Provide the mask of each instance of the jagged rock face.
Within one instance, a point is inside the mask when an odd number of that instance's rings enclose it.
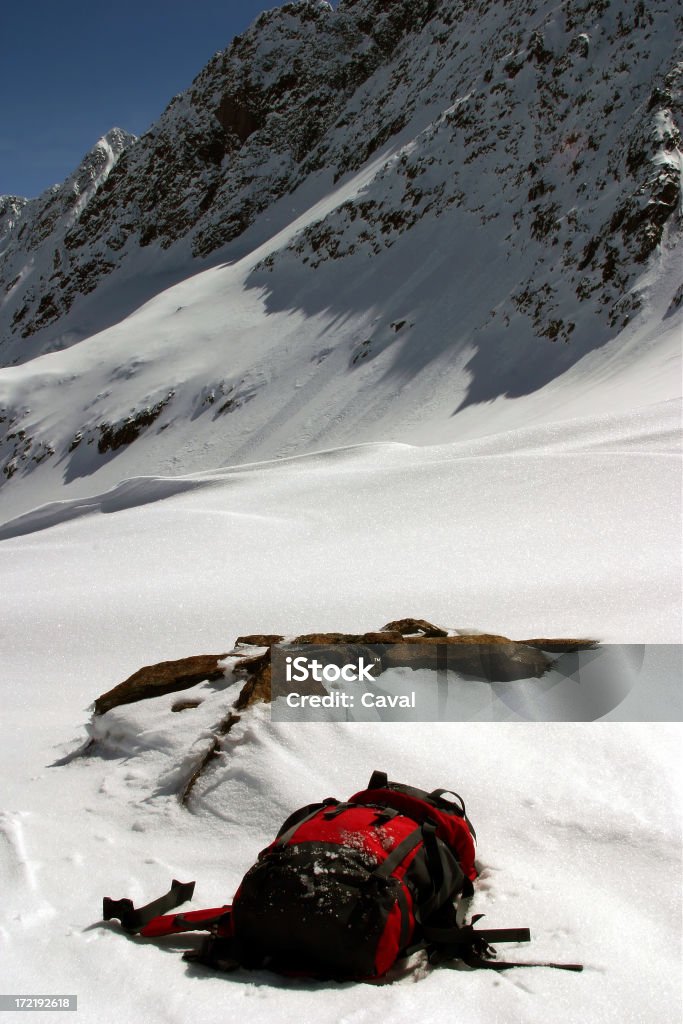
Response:
[[[58,319],[69,307],[69,298],[65,287],[69,273],[69,261],[65,237],[79,219],[97,191],[105,182],[122,153],[135,141],[135,136],[116,128],[108,132],[86,155],[76,171],[60,185],[53,186],[36,199],[31,200],[15,197],[0,197],[0,314],[3,326],[0,343],[13,334],[25,338]],[[104,263],[100,271],[107,271]]]
[[[65,312],[124,262],[133,248],[157,244],[163,251],[185,238],[196,256],[206,256],[240,234],[264,209],[319,169],[333,169],[337,177],[358,167],[405,126],[415,124],[414,146],[377,184],[376,197],[351,205],[300,241],[313,265],[330,256],[338,258],[359,242],[375,253],[424,217],[449,217],[457,207],[503,234],[509,249],[534,247],[538,254],[533,275],[518,281],[513,297],[516,312],[531,322],[536,336],[568,341],[577,325],[559,309],[557,279],[605,312],[612,327],[629,318],[637,301],[625,294],[634,273],[658,245],[664,225],[680,203],[679,129],[680,67],[673,62],[675,27],[670,4],[602,0],[598,3],[464,3],[453,0],[345,0],[336,12],[320,0],[303,0],[263,14],[245,34],[215,56],[186,93],[174,99],[158,123],[137,143],[118,131],[96,146],[74,177],[30,203],[5,198],[0,207],[0,240],[4,234],[2,335],[7,361],[23,359],[21,345],[8,343],[58,323]]]
[[[13,236],[15,225],[28,201],[25,198],[13,196],[0,196],[0,254],[4,253]]]
[[[403,36],[420,23],[435,4],[430,0],[399,0],[392,4],[342,4],[338,12],[320,0],[302,0],[262,14],[251,28],[211,61],[185,94],[175,97],[157,124],[132,146],[121,145],[118,160],[97,180],[98,189],[75,209],[64,200],[65,185],[41,196],[35,213],[30,203],[15,230],[17,246],[30,254],[41,242],[53,252],[51,268],[38,276],[25,266],[26,285],[14,275],[1,283],[10,291],[1,327],[0,352],[14,334],[25,339],[58,320],[80,296],[92,292],[103,278],[124,263],[130,245],[144,247],[156,242],[163,250],[188,237],[193,255],[204,256],[237,236],[274,200],[293,188],[315,166],[322,166],[322,156],[306,165],[307,157],[359,85],[389,57]],[[54,245],[52,235],[59,219],[64,227],[59,247]],[[66,193],[75,199],[85,194],[69,184]],[[14,361],[22,359],[20,345],[11,347]]]
[[[674,22],[669,5],[619,2],[582,3],[571,0],[559,6],[539,4],[440,4],[422,31],[420,49],[405,47],[392,65],[391,89],[355,97],[354,134],[333,152],[338,173],[358,167],[386,137],[408,122],[431,91],[438,112],[362,194],[305,231],[290,247],[290,252],[313,268],[364,250],[375,257],[422,221],[468,236],[475,224],[484,265],[516,263],[490,284],[493,300],[488,318],[472,324],[472,337],[496,334],[508,341],[513,333],[575,344],[574,358],[596,342],[596,329],[602,341],[629,322],[640,300],[628,291],[661,240],[665,224],[681,210],[681,132],[683,64],[675,61]],[[283,254],[264,260],[264,270],[276,268]],[[589,316],[591,341],[583,331]]]

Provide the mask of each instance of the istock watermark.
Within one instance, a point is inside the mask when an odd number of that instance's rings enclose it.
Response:
[[[325,663],[314,658],[310,660],[306,654],[298,657],[285,656],[285,674],[287,683],[303,683],[312,680],[316,682],[337,682],[341,680],[348,682],[374,681],[373,669],[377,669],[378,665],[377,658],[366,664],[364,658],[360,657],[357,662],[351,662],[340,665],[333,663]]]
[[[303,708],[326,709],[341,708],[352,710],[358,701],[361,708],[392,708],[399,707],[408,709],[416,707],[416,696],[414,691],[408,695],[375,693],[372,687],[359,691],[342,688],[343,684],[373,684],[383,669],[381,656],[373,656],[368,662],[362,655],[355,661],[350,660],[342,664],[325,662],[307,654],[296,657],[289,655],[285,657],[285,682],[293,687],[282,696],[288,708],[295,709]],[[323,692],[310,692],[312,683],[323,684],[328,683],[338,685]],[[302,693],[301,684],[308,685],[308,690]]]
[[[523,721],[679,721],[683,719],[681,691],[683,660],[681,645],[603,645],[561,653],[484,643],[407,642],[392,644],[275,645],[272,649],[272,716],[275,721],[406,722]]]

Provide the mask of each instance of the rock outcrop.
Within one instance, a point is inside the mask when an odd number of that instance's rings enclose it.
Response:
[[[279,695],[273,691],[272,652],[306,651],[307,656],[323,658],[325,664],[342,664],[361,655],[374,662],[376,675],[395,667],[440,670],[445,666],[486,683],[542,677],[554,664],[553,654],[597,647],[596,641],[580,639],[542,639],[525,642],[488,634],[457,634],[421,619],[407,618],[390,623],[383,630],[361,634],[313,633],[291,638],[273,634],[241,635],[230,653],[219,655],[201,655],[142,668],[122,683],[95,700],[90,740],[74,754],[58,763],[65,764],[77,756],[97,756],[102,742],[110,744],[106,714],[124,705],[144,701],[220,679],[233,677],[244,682],[236,699],[221,711],[220,718],[198,737],[180,770],[172,771],[172,789],[181,804],[187,804],[198,781],[212,768],[224,751],[224,741],[241,717],[257,704],[269,703]],[[171,714],[194,709],[202,703],[203,697],[190,695],[170,705]],[[325,696],[329,691],[319,682],[312,680],[297,684],[298,693]]]
[[[274,647],[287,651],[303,647],[311,657],[320,656],[329,664],[345,663],[350,648],[355,656],[365,654],[376,661],[379,673],[397,667],[437,669],[442,664],[443,650],[447,649],[448,668],[490,682],[542,677],[551,667],[554,659],[549,655],[596,648],[597,641],[585,639],[542,639],[515,641],[501,635],[453,633],[422,619],[406,618],[391,623],[382,630],[363,633],[319,632],[288,638],[273,634],[260,634],[238,637],[234,648],[226,654],[195,656],[145,667],[94,701],[94,714],[101,715],[118,706],[190,688],[205,681],[223,678],[228,668],[228,660],[232,660],[232,672],[246,680],[233,707],[239,712],[258,702],[271,702],[271,658]],[[311,680],[305,692],[326,694],[325,688]],[[191,701],[183,701],[185,707],[193,706]]]
[[[221,663],[226,654],[193,656],[178,660],[163,662],[141,668],[127,679],[109,691],[99,696],[94,703],[94,711],[96,715],[101,715],[116,707],[190,688],[206,680],[216,680],[224,675],[224,668]]]

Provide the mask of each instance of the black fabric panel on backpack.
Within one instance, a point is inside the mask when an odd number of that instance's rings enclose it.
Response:
[[[397,899],[400,886],[395,880],[372,877],[374,866],[362,852],[334,844],[308,842],[301,845],[278,846],[269,851],[245,876],[233,908],[235,935],[239,937],[239,957],[245,964],[268,963],[285,970],[303,971],[334,977],[371,977],[375,971],[375,954],[389,914]]]

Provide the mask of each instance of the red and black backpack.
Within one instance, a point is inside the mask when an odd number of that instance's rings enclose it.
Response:
[[[343,803],[331,798],[294,811],[242,880],[231,906],[171,915],[166,913],[191,898],[195,883],[174,882],[168,894],[136,911],[131,901],[104,899],[103,920],[118,918],[125,930],[151,939],[187,931],[210,931],[200,950],[184,957],[218,969],[268,968],[282,973],[341,979],[370,980],[384,976],[398,960],[424,948],[432,963],[458,958],[471,966],[495,969],[539,965],[498,961],[490,943],[529,941],[529,929],[474,929],[480,914],[466,925],[465,916],[477,874],[475,863],[475,834],[460,796],[445,790],[426,792],[389,781],[384,773],[374,772],[367,788]],[[579,964],[543,964],[570,970],[582,970]]]

